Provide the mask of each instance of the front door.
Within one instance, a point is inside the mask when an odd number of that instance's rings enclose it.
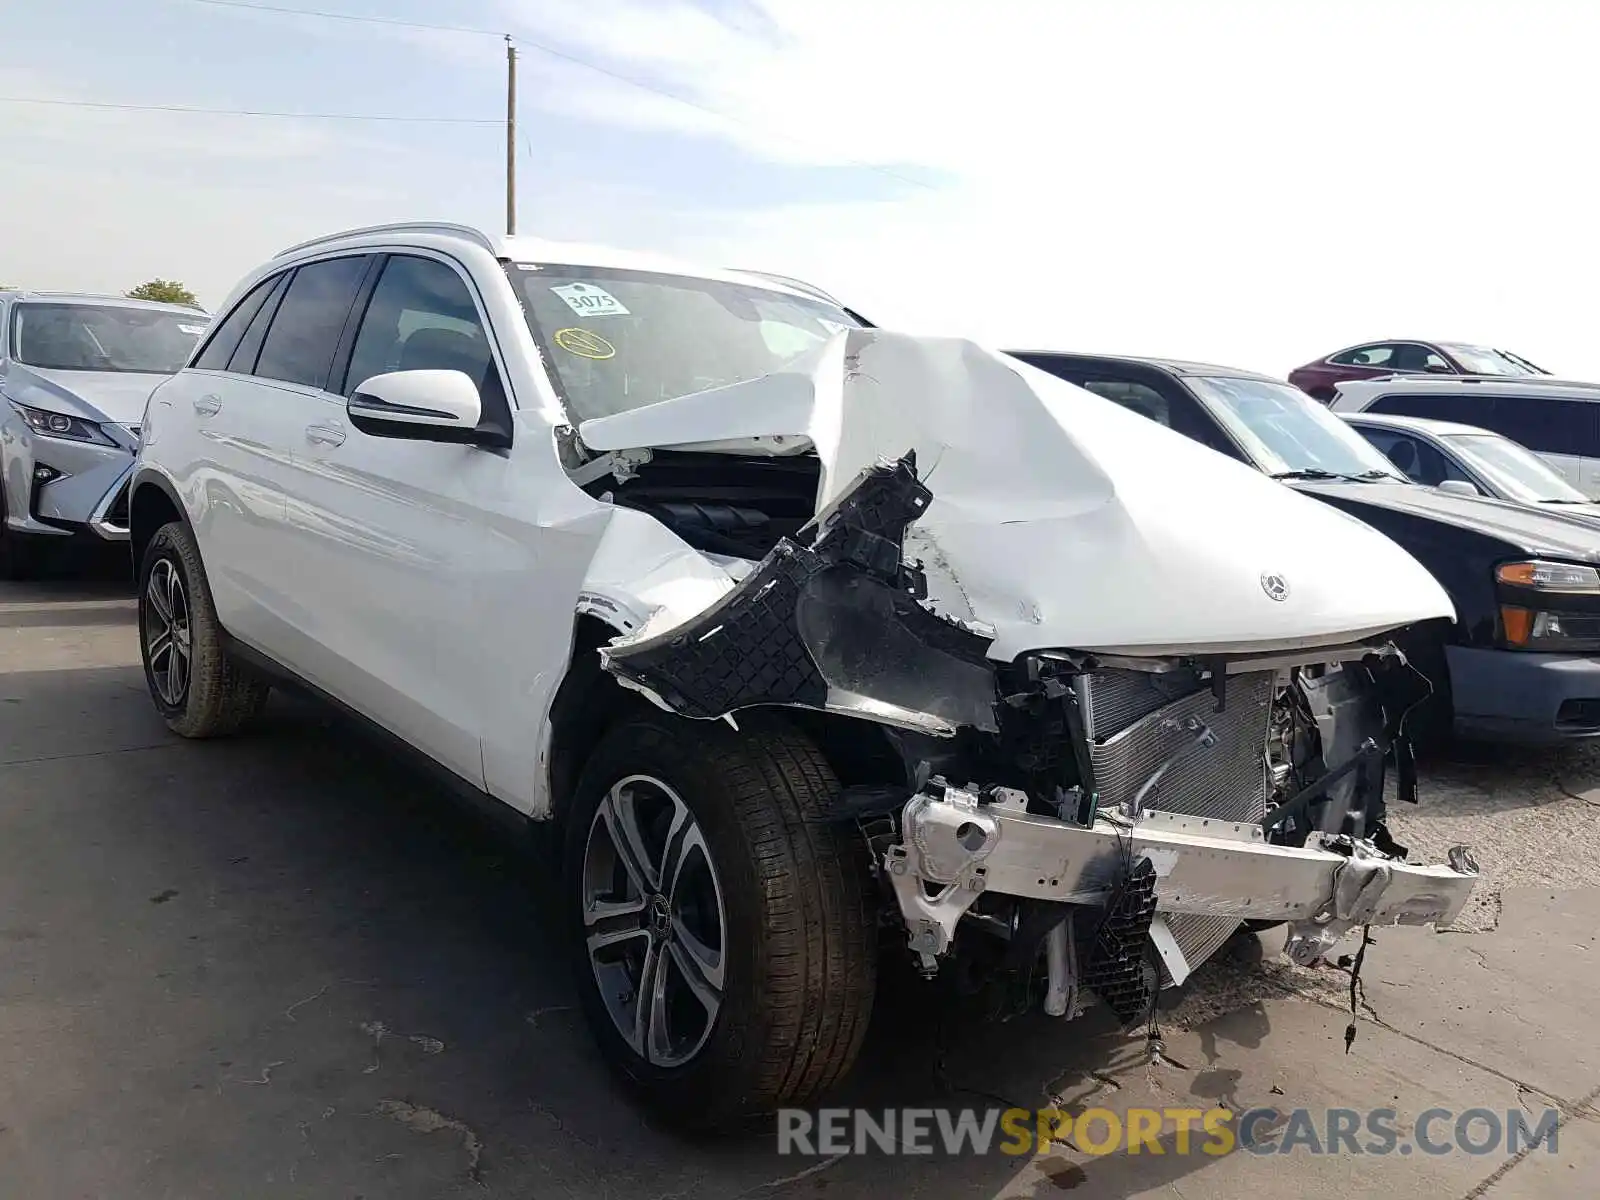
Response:
[[[507,452],[477,447],[374,436],[355,428],[346,417],[345,400],[368,377],[397,370],[461,369],[479,386],[486,421],[510,430],[504,380],[467,277],[447,260],[411,253],[386,258],[360,319],[296,456],[296,484],[290,489],[286,521],[301,573],[296,590],[314,614],[317,641],[324,649],[325,688],[478,787],[485,785],[480,740],[498,629],[487,627],[477,583],[485,577],[533,578],[518,533],[501,517],[499,500],[513,484]]]

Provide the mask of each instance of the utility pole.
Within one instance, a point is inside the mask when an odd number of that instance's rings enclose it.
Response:
[[[506,173],[506,231],[508,235],[516,234],[516,76],[517,52],[510,35],[506,35],[507,53]]]

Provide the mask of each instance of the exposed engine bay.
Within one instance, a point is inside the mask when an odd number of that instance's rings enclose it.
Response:
[[[1449,923],[1463,907],[1477,876],[1465,849],[1444,866],[1412,866],[1385,827],[1384,780],[1392,764],[1401,801],[1416,799],[1407,717],[1430,688],[1385,635],[1307,647],[1148,654],[1056,647],[996,655],[996,628],[929,603],[929,564],[908,550],[908,536],[935,500],[913,450],[866,465],[813,516],[820,469],[816,456],[748,456],[660,449],[609,455],[583,482],[593,495],[648,513],[694,549],[725,563],[736,586],[691,619],[640,629],[601,650],[604,669],[666,710],[691,718],[737,721],[740,709],[774,704],[879,723],[900,758],[900,781],[844,787],[835,816],[858,827],[911,954],[928,975],[962,957],[1042,981],[1047,1013],[1074,1016],[1090,992],[1126,1022],[1144,1017],[1160,987],[1180,984],[1246,921],[1287,923],[1289,955],[1310,964],[1359,925]]]

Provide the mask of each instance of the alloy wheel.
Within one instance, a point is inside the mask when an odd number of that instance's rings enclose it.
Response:
[[[722,889],[704,837],[690,809],[670,786],[651,776],[631,775],[614,784],[602,799],[589,827],[581,879],[581,904],[588,955],[603,1002],[619,1033],[638,1056],[658,1068],[680,1067],[693,1059],[711,1037],[725,988],[728,935]]]
[[[181,708],[188,690],[191,667],[191,633],[189,605],[182,578],[171,559],[161,557],[152,567],[144,592],[143,621],[148,669],[154,686],[161,700],[172,708]]]

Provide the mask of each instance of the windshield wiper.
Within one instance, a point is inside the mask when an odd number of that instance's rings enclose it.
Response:
[[[1331,480],[1347,478],[1336,473],[1317,468],[1302,468],[1273,473],[1270,477],[1275,480]]]
[[[1560,505],[1577,505],[1581,504],[1586,505],[1594,502],[1585,499],[1551,498],[1540,500],[1538,503]]]
[[[1334,480],[1358,482],[1368,482],[1399,477],[1389,472],[1380,470],[1371,470],[1357,474],[1333,472],[1318,468],[1301,468],[1272,474],[1271,478],[1278,480],[1302,480],[1323,481]]]

